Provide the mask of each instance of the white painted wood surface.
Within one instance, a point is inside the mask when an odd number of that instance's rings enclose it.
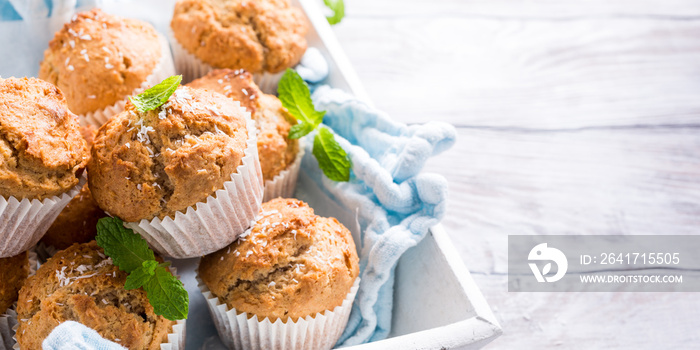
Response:
[[[416,0],[347,0],[347,18],[333,29],[374,103],[397,119],[408,123],[442,120],[458,125],[459,139],[454,148],[431,161],[427,170],[446,175],[452,192],[444,225],[502,325],[505,333],[490,348],[700,348],[700,294],[692,293],[508,293],[506,281],[507,234],[700,234],[700,2],[689,0],[589,0],[585,1],[537,0],[442,0],[427,2]]]

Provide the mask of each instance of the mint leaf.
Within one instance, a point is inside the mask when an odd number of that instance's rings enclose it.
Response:
[[[97,224],[97,233],[96,240],[99,246],[103,248],[107,256],[111,257],[114,263],[121,270],[129,273],[141,267],[144,261],[151,260],[155,260],[154,253],[149,248],[147,243],[140,235],[136,234],[130,229],[125,228],[122,221],[117,218],[106,217],[99,220]]]
[[[326,111],[316,111],[312,102],[309,89],[306,84],[296,71],[287,68],[278,85],[278,92],[279,98],[283,105],[290,113],[302,126],[297,127],[290,130],[290,138],[299,138],[314,130],[323,120]]]
[[[149,281],[153,277],[155,273],[155,269],[159,266],[158,262],[154,260],[143,261],[142,266],[132,271],[127,277],[124,288],[127,290],[136,289],[141,287]]]
[[[157,84],[138,95],[129,98],[139,112],[143,113],[154,109],[160,106],[166,102],[178,87],[182,80],[181,74],[164,79],[161,83]]]
[[[306,135],[312,131],[314,130],[312,125],[307,123],[298,123],[300,124],[293,125],[290,129],[290,131],[288,137],[291,139],[298,139]]]
[[[157,266],[152,277],[143,285],[143,289],[146,291],[149,301],[153,307],[156,314],[161,315],[169,320],[177,320],[186,318],[188,313],[189,297],[182,283],[167,270],[162,266]]]
[[[351,163],[345,151],[338,143],[335,139],[333,134],[326,127],[321,127],[315,137],[312,152],[317,160],[322,171],[329,179],[340,182],[348,181],[350,172]]]
[[[189,297],[182,283],[167,270],[169,263],[159,263],[155,259],[155,255],[145,240],[131,230],[124,227],[120,219],[107,217],[99,220],[97,224],[98,233],[96,237],[97,243],[112,260],[119,269],[128,273],[124,288],[128,290],[142,288],[147,293],[147,297],[156,314],[171,320],[183,319],[187,317],[189,301]]]
[[[328,7],[333,11],[333,16],[327,17],[329,24],[334,25],[341,22],[344,17],[345,13],[344,0],[324,0],[324,4]]]

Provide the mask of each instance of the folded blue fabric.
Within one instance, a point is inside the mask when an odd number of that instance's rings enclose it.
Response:
[[[74,321],[66,321],[55,328],[43,342],[42,345],[43,350],[123,350],[127,349],[118,344],[103,338],[94,330]]]
[[[357,242],[360,247],[361,286],[355,301],[348,325],[338,345],[348,346],[386,338],[390,330],[393,299],[394,270],[401,255],[423,239],[431,227],[438,223],[444,214],[447,195],[447,183],[443,176],[420,172],[428,159],[452,146],[456,138],[456,131],[451,125],[437,122],[409,126],[393,121],[385,114],[367,105],[343,91],[324,86],[318,86],[312,96],[317,110],[327,110],[323,123],[332,128],[340,145],[346,150],[352,162],[352,174],[351,181],[343,183],[334,182],[323,176],[314,157],[306,156],[303,161],[304,170],[326,194],[347,208],[357,208],[362,232],[361,242]],[[311,155],[312,143],[306,142],[307,155]]]

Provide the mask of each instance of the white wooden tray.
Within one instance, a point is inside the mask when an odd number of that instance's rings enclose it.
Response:
[[[479,349],[500,335],[502,330],[481,293],[454,248],[442,226],[437,224],[421,243],[408,251],[400,260],[396,274],[392,328],[388,338],[381,341],[345,348],[349,350],[382,349]],[[332,86],[350,92],[367,103],[371,103],[366,93],[320,9],[317,0],[295,0],[294,4],[303,8],[312,26],[307,38],[310,46],[319,49],[329,62],[330,74],[326,82]],[[191,295],[190,314],[188,320],[187,349],[222,349],[202,297],[197,288],[194,279],[195,259],[175,263]],[[357,242],[359,238],[359,229],[352,212],[340,207],[322,193],[311,180],[301,173],[298,187],[297,196],[311,205],[319,215],[336,217],[352,231]]]
[[[436,225],[421,243],[407,252],[400,260],[396,273],[392,329],[387,340],[345,348],[354,350],[367,349],[477,349],[488,343],[501,334],[501,328],[441,225]],[[330,64],[330,74],[326,82],[333,87],[348,91],[367,103],[371,102],[334,35],[319,6],[320,0],[293,0],[294,4],[303,8],[312,26],[307,38],[310,47],[318,48]],[[190,295],[190,312],[187,322],[187,349],[224,349],[220,343],[203,297],[199,291],[195,278],[195,269],[199,259],[187,259],[174,262]],[[160,32],[167,34],[175,0],[149,0],[129,1],[103,0],[100,5],[106,12],[129,17],[136,17],[153,23]],[[302,172],[298,187],[297,196],[311,205],[319,215],[336,217],[352,231],[355,238],[359,243],[359,229],[353,212],[340,207],[326,196]]]
[[[500,335],[502,331],[490,308],[452,244],[442,225],[435,225],[422,242],[410,250],[400,259],[396,272],[392,329],[386,340],[346,348],[351,350],[371,349],[479,349]],[[371,102],[352,67],[315,0],[298,0],[294,3],[303,8],[312,26],[307,38],[311,47],[315,47],[323,53],[330,65],[329,85],[348,91],[367,103]],[[325,206],[313,206],[320,209]]]

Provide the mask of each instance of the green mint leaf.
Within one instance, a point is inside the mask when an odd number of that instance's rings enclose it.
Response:
[[[128,290],[142,288],[147,293],[147,297],[156,314],[161,315],[170,320],[177,320],[186,318],[188,313],[189,297],[182,283],[167,270],[169,262],[159,263],[155,259],[155,255],[145,240],[131,230],[123,226],[123,222],[117,218],[106,217],[99,220],[97,224],[97,232],[96,240],[98,244],[120,269],[128,273],[124,288]]]
[[[305,123],[298,123],[300,124],[293,125],[290,129],[290,131],[288,137],[291,139],[298,139],[304,136],[313,131],[313,127],[311,124]]]
[[[97,224],[97,233],[96,240],[99,246],[103,248],[106,255],[111,257],[115,265],[121,270],[129,273],[141,267],[144,261],[155,260],[154,252],[148,246],[147,242],[139,235],[135,233],[130,229],[124,227],[122,221],[117,218],[106,217],[99,220]]]
[[[146,291],[149,301],[153,307],[156,314],[161,315],[169,320],[178,320],[186,318],[188,313],[189,297],[181,281],[175,277],[167,270],[161,266],[157,266],[152,277],[143,285],[143,289]]]
[[[309,89],[307,85],[295,70],[287,69],[283,75],[278,85],[278,96],[283,105],[298,122],[304,126],[298,128],[294,135],[300,137],[315,129],[323,120],[326,111],[316,111],[312,102]],[[310,130],[302,135],[299,132]]]
[[[138,95],[129,98],[139,112],[143,113],[154,109],[160,106],[166,102],[178,87],[182,80],[181,74],[164,79],[161,83],[157,84]]]
[[[333,133],[323,126],[318,131],[315,137],[312,152],[317,160],[322,171],[329,179],[340,182],[344,182],[349,180],[351,164],[347,154],[335,139]]]
[[[333,11],[333,16],[326,17],[330,25],[334,25],[341,22],[344,17],[345,13],[344,0],[324,0],[324,4],[328,7]]]
[[[159,265],[157,261],[153,260],[149,260],[143,262],[141,267],[134,270],[128,275],[124,286],[126,290],[136,289],[141,287],[147,283],[155,274],[155,270]]]

